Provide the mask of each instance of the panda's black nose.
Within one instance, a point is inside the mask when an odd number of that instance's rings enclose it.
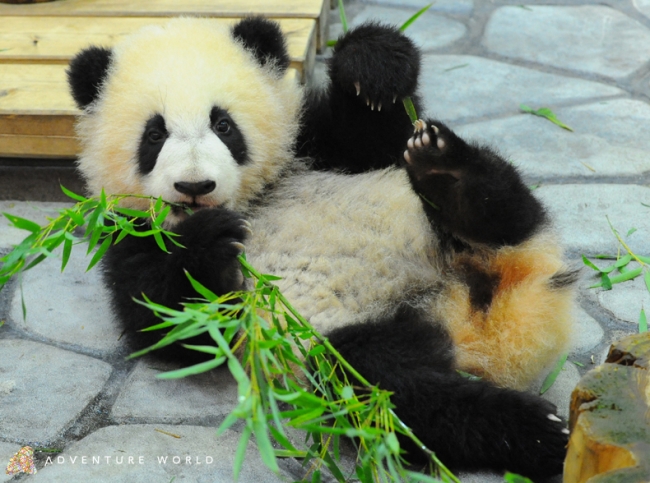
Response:
[[[196,196],[208,194],[214,190],[216,186],[215,182],[211,180],[207,180],[199,182],[178,182],[174,183],[174,188],[179,192],[191,196]]]

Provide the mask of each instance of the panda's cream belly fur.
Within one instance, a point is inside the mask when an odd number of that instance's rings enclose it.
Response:
[[[308,173],[292,177],[291,182],[279,188],[274,200],[251,220],[253,235],[247,246],[247,258],[260,271],[283,277],[278,286],[295,307],[323,334],[340,326],[374,319],[393,310],[401,300],[412,301],[431,291],[440,283],[436,257],[435,240],[417,197],[411,188],[404,170],[390,169],[354,176],[325,173]]]
[[[458,368],[481,376],[503,386],[524,389],[568,347],[572,334],[571,313],[572,291],[551,289],[549,283],[552,276],[563,268],[562,252],[551,233],[546,229],[520,245],[483,250],[479,248],[470,255],[442,256],[418,196],[410,186],[405,171],[398,169],[387,169],[353,176],[311,172],[292,176],[251,219],[253,234],[246,247],[248,260],[260,271],[282,277],[277,283],[292,305],[323,334],[349,324],[376,320],[393,312],[400,303],[408,303],[426,310],[432,323],[444,325],[453,340]],[[501,280],[489,308],[483,310],[472,307],[468,288],[457,275],[458,268],[468,257],[470,261],[498,274]]]

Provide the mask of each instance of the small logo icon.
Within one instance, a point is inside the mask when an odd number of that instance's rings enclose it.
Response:
[[[30,446],[25,446],[20,449],[10,460],[5,471],[7,475],[13,475],[21,473],[33,474],[38,473],[34,465],[33,457],[34,451]]]

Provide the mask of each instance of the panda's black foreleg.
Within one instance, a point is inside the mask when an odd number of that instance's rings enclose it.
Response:
[[[391,400],[396,406],[396,413],[413,431],[416,436],[447,466],[456,470],[492,469],[498,471],[507,470],[531,477],[546,477],[561,473],[568,439],[564,425],[556,415],[556,408],[550,403],[534,395],[497,387],[485,381],[467,379],[454,370],[451,342],[443,329],[426,320],[414,309],[403,307],[393,316],[382,321],[353,325],[338,329],[328,335],[330,341],[350,364],[371,383],[393,392]],[[400,436],[401,447],[408,452],[405,459],[413,463],[423,463],[425,456],[411,440]]]
[[[466,143],[441,122],[432,120],[418,120],[415,132],[408,142],[403,157],[414,189],[423,199],[423,206],[433,224],[467,241],[499,245],[517,244],[529,238],[546,220],[544,209],[524,183],[514,166],[488,147]]]
[[[353,174],[397,164],[401,158],[404,144],[412,131],[412,124],[402,104],[402,99],[410,95],[418,108],[419,102],[416,93],[420,64],[420,54],[416,46],[395,27],[376,23],[366,23],[349,31],[338,39],[329,64],[330,83],[325,89],[308,92],[297,147],[298,155],[312,157],[316,169],[339,169]]]
[[[102,261],[103,275],[107,286],[111,292],[113,307],[129,335],[135,339],[136,348],[140,349],[155,343],[163,336],[163,331],[137,332],[160,322],[152,311],[134,302],[133,298],[142,300],[144,294],[155,303],[178,309],[181,303],[198,296],[185,274],[186,270],[194,278],[218,295],[243,289],[243,277],[237,256],[241,253],[248,230],[246,223],[238,213],[223,209],[203,209],[174,226],[172,230],[180,235],[176,240],[186,248],[181,248],[169,242],[165,243],[169,253],[163,252],[152,236],[146,237],[128,236],[109,249]],[[182,358],[188,360],[198,353],[182,350]],[[171,358],[177,358],[177,351],[167,350]],[[145,222],[142,229],[149,229]],[[204,343],[210,343],[206,336]]]

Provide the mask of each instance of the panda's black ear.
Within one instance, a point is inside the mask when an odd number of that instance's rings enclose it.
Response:
[[[279,69],[283,72],[289,67],[290,61],[284,37],[277,22],[266,19],[262,17],[249,17],[244,19],[235,25],[232,30],[234,38],[242,41],[245,47],[253,52],[258,62],[263,66],[270,60],[274,60]]]
[[[111,59],[112,51],[109,49],[94,46],[83,50],[76,55],[72,60],[67,71],[68,82],[70,86],[72,95],[79,108],[83,109],[97,98],[99,94],[100,88],[107,74]]]

